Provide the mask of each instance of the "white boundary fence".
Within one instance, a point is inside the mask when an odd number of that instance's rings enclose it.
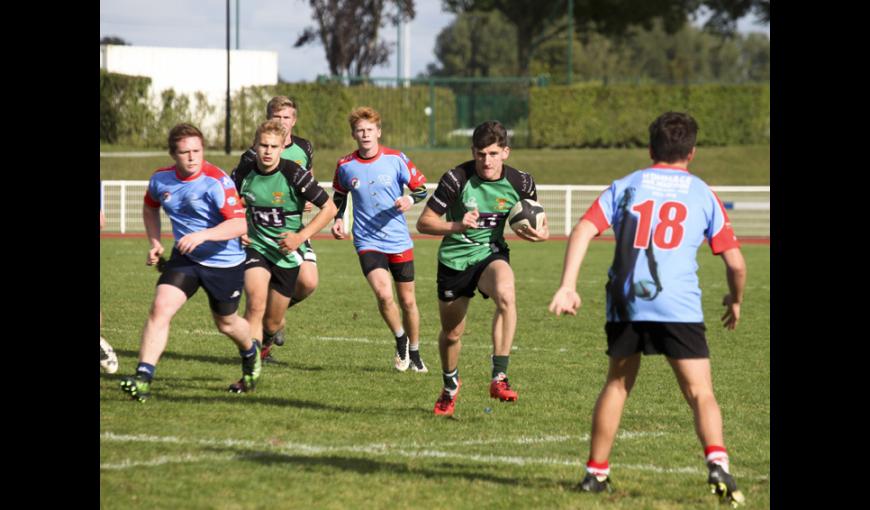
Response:
[[[733,227],[738,237],[770,237],[770,186],[711,186],[726,206]],[[539,201],[546,209],[551,235],[569,235],[574,224],[607,185],[537,185]],[[106,226],[103,232],[122,233],[145,233],[141,216],[142,204],[148,181],[101,181],[101,205],[106,217]],[[419,203],[406,213],[409,227],[412,233],[417,233],[415,225],[424,205]],[[166,214],[161,214],[162,233],[171,233],[171,227]],[[316,212],[316,208],[312,212],[304,214],[303,221],[307,224]],[[322,187],[332,194],[331,184],[321,183]],[[331,224],[321,232],[327,233]]]

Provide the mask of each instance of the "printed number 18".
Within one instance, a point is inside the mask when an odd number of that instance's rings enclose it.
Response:
[[[661,205],[658,215],[660,220],[652,235],[655,246],[662,249],[672,249],[680,245],[684,234],[683,222],[687,216],[687,208],[682,202],[668,201]],[[639,221],[634,243],[634,248],[645,249],[649,246],[652,219],[655,209],[655,200],[647,200],[630,208],[639,215]],[[672,231],[668,239],[668,230]]]

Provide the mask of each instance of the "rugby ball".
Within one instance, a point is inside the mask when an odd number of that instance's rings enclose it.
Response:
[[[517,202],[511,209],[508,214],[507,220],[510,227],[514,232],[530,227],[537,230],[543,223],[545,214],[544,209],[540,203],[530,199],[524,199]]]

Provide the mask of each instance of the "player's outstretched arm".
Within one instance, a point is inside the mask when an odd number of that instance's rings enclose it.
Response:
[[[564,313],[575,315],[582,303],[576,288],[579,271],[586,254],[590,241],[599,233],[597,227],[590,221],[582,219],[573,228],[567,245],[560,286],[554,295],[549,306],[549,311],[557,315]]]
[[[723,297],[723,304],[726,308],[725,312],[721,318],[724,327],[730,330],[735,329],[740,317],[740,309],[743,298],[747,274],[745,261],[740,248],[733,248],[722,253],[721,256],[726,266],[726,277],[730,292]]]

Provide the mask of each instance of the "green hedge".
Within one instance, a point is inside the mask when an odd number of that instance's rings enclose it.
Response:
[[[149,77],[133,76],[107,72],[101,68],[100,73],[100,140],[110,143],[132,143],[137,144],[145,134],[146,127],[153,122],[154,116],[148,104],[148,91],[151,81]]]
[[[530,92],[530,127],[532,134],[532,147],[640,147],[648,145],[648,126],[657,116],[666,111],[685,111],[694,116],[700,125],[698,145],[736,145],[769,143],[770,90],[768,85],[701,85],[679,86],[649,85],[600,85],[580,84],[571,86],[535,87]]]
[[[311,140],[315,148],[339,148],[349,137],[349,129],[345,128],[346,117],[351,108],[350,98],[339,84],[280,84],[275,86],[265,86],[245,87],[233,97],[233,146],[240,149],[251,146],[257,126],[266,119],[266,105],[271,98],[277,95],[284,95],[294,99],[297,103],[298,122],[293,131],[296,135]]]

